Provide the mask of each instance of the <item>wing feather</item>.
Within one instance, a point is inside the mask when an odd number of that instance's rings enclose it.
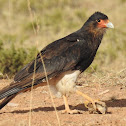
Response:
[[[27,78],[28,77],[32,78],[34,70],[34,64],[36,60],[36,63],[36,69],[35,79],[41,79],[45,78],[45,74],[43,66],[41,59],[41,55],[42,55],[46,69],[48,78],[49,77],[52,78],[58,75],[58,74],[67,70],[73,69],[78,63],[82,57],[81,53],[83,52],[83,49],[86,49],[88,45],[86,44],[88,43],[83,40],[82,40],[78,42],[77,39],[78,38],[80,38],[74,34],[75,35],[70,35],[64,38],[58,40],[50,44],[41,51],[37,56],[37,58],[30,63],[28,64],[21,70],[17,73],[14,79],[16,81],[20,81]],[[75,37],[72,37],[73,36]]]

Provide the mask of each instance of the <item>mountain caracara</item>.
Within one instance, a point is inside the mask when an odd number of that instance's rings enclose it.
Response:
[[[65,104],[65,108],[64,112],[67,113],[74,113],[78,112],[74,110],[70,110],[67,100],[66,95],[72,92],[76,92],[77,94],[81,95],[85,98],[92,103],[94,109],[98,108],[97,107],[95,102],[97,102],[81,92],[76,89],[76,82],[78,75],[87,69],[93,61],[100,44],[102,40],[103,36],[108,28],[114,28],[113,24],[109,21],[107,16],[104,14],[100,12],[95,12],[94,14],[89,17],[89,18],[80,29],[72,33],[65,37],[55,41],[48,45],[38,54],[36,59],[32,61],[28,64],[15,75],[14,80],[10,85],[4,88],[0,91],[0,99],[4,99],[0,104],[0,109],[2,108],[18,94],[22,92],[24,92],[31,89],[33,79],[34,69],[35,71],[34,82],[33,87],[35,88],[39,86],[42,86],[47,85],[46,80],[46,78],[43,65],[42,62],[41,57],[42,55],[43,59],[47,73],[47,76],[49,81],[50,87],[54,94],[59,97],[63,96],[63,97]]]

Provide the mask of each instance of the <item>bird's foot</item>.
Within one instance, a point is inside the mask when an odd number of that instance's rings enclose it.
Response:
[[[93,102],[85,101],[84,103],[86,108],[88,108],[89,113],[92,114],[105,114],[107,111],[107,107],[105,103],[106,102],[102,102],[98,100],[94,100]]]
[[[89,111],[89,113],[97,113],[95,114],[99,113],[104,114],[107,112],[107,107],[105,103],[98,100],[95,100],[83,93],[77,90],[76,91],[77,94],[82,96],[86,99],[88,100],[85,102],[85,107],[87,107]]]
[[[67,114],[65,113],[70,114],[80,114],[81,112],[77,110],[69,110],[71,109],[67,110],[66,109],[62,111],[62,114]]]

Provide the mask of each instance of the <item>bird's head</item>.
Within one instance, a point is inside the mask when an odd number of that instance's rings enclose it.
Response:
[[[108,28],[114,28],[114,25],[111,23],[106,15],[100,12],[95,12],[94,14],[89,17],[89,18],[85,23],[83,27],[84,29],[95,34],[97,33],[100,34],[100,33],[103,34],[106,30]]]

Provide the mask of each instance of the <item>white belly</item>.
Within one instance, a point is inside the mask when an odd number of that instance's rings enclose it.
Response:
[[[56,95],[54,96],[61,97],[63,95],[64,95],[74,92],[76,88],[76,83],[75,83],[79,74],[80,74],[80,71],[78,70],[74,71],[71,71],[65,72],[58,77],[56,83],[52,85],[51,86],[51,91]]]

